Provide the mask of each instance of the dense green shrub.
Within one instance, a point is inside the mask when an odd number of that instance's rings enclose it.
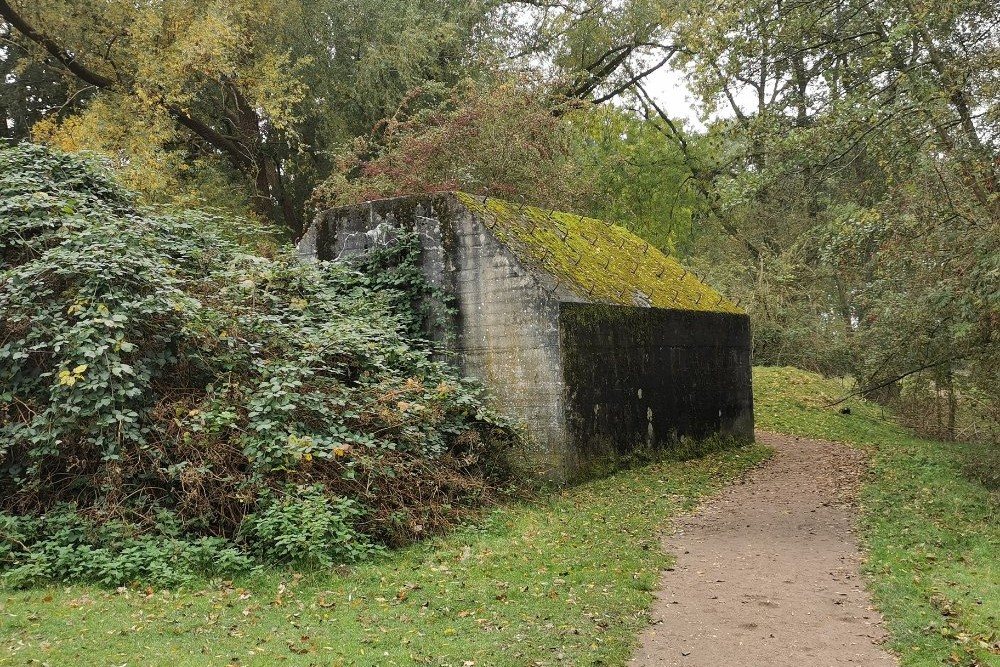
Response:
[[[291,486],[282,493],[264,503],[257,513],[245,518],[241,532],[242,536],[253,545],[256,552],[264,559],[269,561],[298,563],[315,566],[330,566],[339,563],[360,561],[379,550],[355,530],[353,525],[364,513],[355,500],[344,498],[332,498],[321,485]]]
[[[512,434],[504,422],[484,408],[479,388],[460,378],[407,332],[408,317],[390,307],[407,300],[370,288],[370,280],[343,266],[302,264],[286,251],[253,252],[245,239],[263,238],[253,223],[191,211],[148,211],[137,205],[101,167],[78,157],[26,145],[0,151],[0,505],[8,517],[46,517],[69,506],[88,524],[123,523],[137,536],[160,534],[167,515],[181,541],[213,537],[239,541],[242,551],[264,557],[324,563],[345,556],[340,531],[357,531],[360,542],[397,543],[447,525],[462,508],[479,504],[491,491],[488,476],[504,469],[502,453]],[[286,549],[260,549],[254,539],[274,540],[278,516],[295,504],[268,505],[291,484],[309,490],[304,499],[328,498],[309,507],[331,510],[319,540],[331,548],[328,558],[313,551],[300,555],[293,535]],[[39,576],[128,580],[156,575],[139,569],[115,576],[39,565]],[[36,556],[21,549],[0,553],[3,568],[20,567]],[[240,531],[247,515],[256,515],[254,527]],[[286,525],[309,535],[318,528]]]
[[[84,580],[110,585],[138,581],[154,582],[163,585],[181,584],[196,576],[229,576],[246,572],[254,567],[253,560],[227,539],[216,537],[184,537],[178,534],[171,516],[164,515],[162,524],[153,532],[137,533],[134,527],[118,521],[96,522],[82,516],[74,505],[61,505],[40,517],[0,515],[0,564],[4,566],[3,581],[9,585],[20,586],[47,580]]]

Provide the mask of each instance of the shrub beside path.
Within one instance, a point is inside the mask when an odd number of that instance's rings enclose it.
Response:
[[[884,639],[880,614],[874,610],[859,569],[860,556],[853,530],[854,513],[852,503],[865,466],[864,454],[843,444],[758,431],[757,440],[776,449],[773,458],[746,478],[675,524],[676,533],[666,538],[666,548],[677,556],[676,565],[663,574],[649,627],[631,663],[634,667],[689,666],[832,666],[836,665],[893,666],[898,661],[879,645]]]

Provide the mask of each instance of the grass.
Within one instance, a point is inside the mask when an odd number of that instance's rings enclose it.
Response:
[[[871,451],[871,472],[861,494],[861,531],[867,556],[866,569],[876,604],[885,616],[891,635],[891,648],[900,654],[902,666],[957,665],[1000,665],[1000,504],[996,495],[963,474],[963,464],[971,446],[918,439],[890,421],[877,406],[859,400],[847,402],[851,414],[823,405],[849,392],[843,383],[794,369],[758,368],[753,376],[758,427],[798,435],[855,443]]]
[[[0,664],[99,665],[435,665],[439,666],[622,665],[630,657],[638,631],[644,626],[659,572],[669,561],[659,548],[658,536],[668,520],[768,456],[766,448],[753,446],[715,453],[689,462],[661,462],[577,486],[534,504],[499,508],[482,523],[341,573],[267,573],[246,580],[181,590],[103,589],[79,586],[0,592]]]
[[[623,665],[631,654],[637,633],[644,627],[658,573],[670,560],[659,548],[658,536],[667,520],[767,457],[767,449],[752,447],[719,452],[694,461],[657,463],[568,489],[541,502],[498,509],[483,522],[348,571],[300,576],[282,572],[181,590],[105,589],[79,586],[0,592],[0,664],[99,665],[429,665],[462,667],[544,665]],[[854,443],[871,452],[872,470],[861,497],[861,528],[874,598],[890,626],[891,648],[900,654],[903,667],[941,665],[1000,666],[1000,525],[997,498],[961,472],[966,446],[917,439],[890,421],[876,405],[850,400],[850,415],[823,405],[847,392],[845,384],[793,369],[759,368],[754,375],[757,420],[760,428]]]

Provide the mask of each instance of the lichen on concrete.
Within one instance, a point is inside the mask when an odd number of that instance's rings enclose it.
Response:
[[[743,314],[743,310],[710,287],[676,261],[622,227],[596,219],[457,192],[455,196],[469,210],[483,217],[494,235],[509,246],[522,262],[543,269],[558,279],[561,285],[588,301],[613,304]]]

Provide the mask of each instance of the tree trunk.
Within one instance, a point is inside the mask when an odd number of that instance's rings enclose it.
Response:
[[[285,226],[297,237],[302,233],[302,221],[293,202],[286,192],[279,168],[275,160],[267,156],[260,156],[259,160],[255,161],[256,171],[254,175],[254,191],[251,202],[253,210],[261,216],[281,223]]]
[[[957,440],[956,425],[957,403],[957,396],[955,390],[953,373],[949,370],[946,376],[948,395],[947,432],[947,437],[948,441],[953,442]]]
[[[852,316],[852,311],[847,292],[840,277],[835,272],[834,277],[834,282],[837,294],[839,314],[844,324],[846,337],[851,338],[854,333],[854,322]]]

